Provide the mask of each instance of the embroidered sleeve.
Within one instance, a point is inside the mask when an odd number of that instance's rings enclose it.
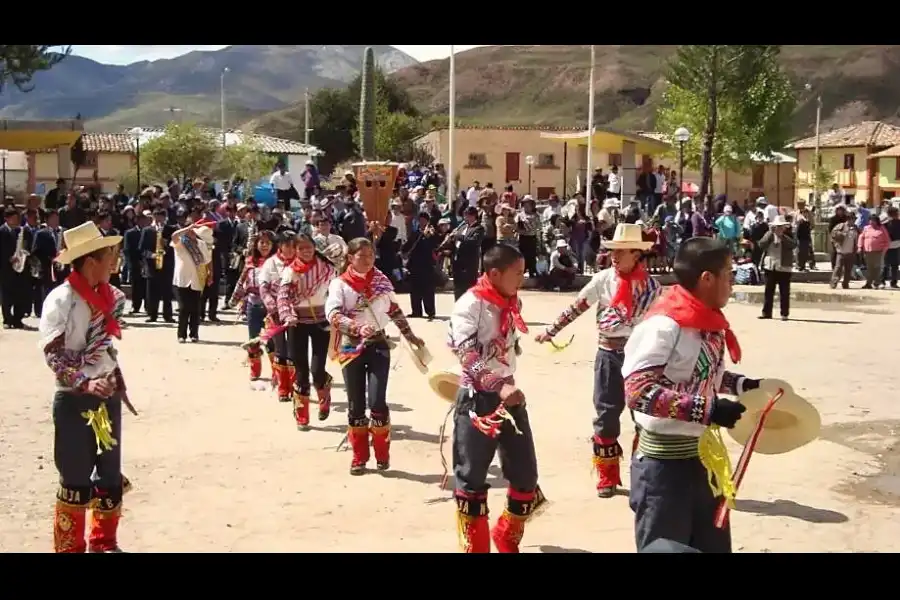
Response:
[[[354,337],[359,337],[359,333],[360,325],[350,316],[345,308],[344,301],[344,288],[341,280],[336,278],[332,280],[329,286],[325,307],[326,318],[331,326],[336,328],[342,333]]]
[[[232,295],[232,303],[238,304],[247,297],[251,284],[252,273],[247,272],[245,277],[241,277]]]
[[[280,321],[285,325],[292,326],[296,323],[297,319],[293,306],[293,299],[297,293],[297,284],[294,280],[286,283],[282,282],[278,289],[276,303],[277,313]]]
[[[83,362],[81,354],[65,349],[65,334],[60,334],[43,348],[46,363],[55,374],[58,381],[66,387],[83,391],[87,386],[89,378],[82,372]]]
[[[484,391],[499,391],[504,382],[503,378],[496,375],[489,369],[481,354],[481,345],[478,339],[478,319],[476,315],[480,313],[481,307],[477,300],[470,304],[461,301],[457,301],[450,319],[450,346],[460,363],[464,373],[474,384],[476,389]]]
[[[277,282],[272,281],[270,277],[266,276],[259,282],[259,289],[261,298],[266,310],[267,314],[278,316],[277,300],[278,286]]]
[[[404,315],[402,310],[397,303],[393,294],[390,295],[391,302],[388,311],[388,316],[396,325],[405,339],[409,340],[414,335],[408,321]]]
[[[737,374],[729,371],[725,371],[720,385],[718,389],[718,393],[737,396],[743,393],[743,382],[745,378],[743,375]]]
[[[113,314],[121,327],[124,328],[126,325],[124,318],[127,299],[124,293],[116,287],[112,286],[114,302]]]
[[[709,424],[712,403],[706,397],[678,391],[672,381],[665,376],[665,369],[679,339],[679,327],[675,322],[665,316],[655,316],[635,327],[625,348],[625,358],[623,362],[622,373],[625,379],[625,393],[626,403],[630,409],[655,417],[704,424]]]
[[[554,336],[560,333],[560,331],[573,322],[593,305],[600,300],[600,286],[601,276],[599,275],[591,279],[587,285],[580,291],[575,301],[561,313],[554,323],[547,330],[547,335]]]

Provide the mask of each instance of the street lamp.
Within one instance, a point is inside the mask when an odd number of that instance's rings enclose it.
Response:
[[[10,151],[6,149],[0,149],[0,161],[2,161],[2,197],[2,201],[5,202],[6,198],[7,181],[6,177],[7,169],[7,161],[10,155]]]
[[[140,127],[136,127],[127,131],[132,137],[135,143],[136,169],[136,187],[135,196],[139,197],[141,192],[140,169],[140,149],[141,137],[144,132]]]
[[[525,157],[525,161],[528,167],[528,193],[530,196],[532,189],[532,169],[535,159],[531,154]]]
[[[225,74],[231,70],[227,67],[224,67],[221,73],[220,80],[220,101],[221,117],[220,121],[222,140],[222,144],[223,150],[226,146],[225,115]]]
[[[674,139],[678,142],[680,147],[679,164],[679,200],[684,189],[683,182],[684,158],[684,145],[690,138],[690,133],[688,129],[684,127],[679,127],[674,133]]]

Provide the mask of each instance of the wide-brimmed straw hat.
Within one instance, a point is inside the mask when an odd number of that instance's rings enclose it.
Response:
[[[785,393],[776,403],[766,418],[764,427],[754,449],[756,453],[772,455],[786,453],[801,447],[818,438],[821,427],[821,418],[819,412],[810,402],[796,394],[788,383],[781,380],[767,379],[762,381],[759,388],[743,394],[737,398],[747,409],[733,429],[727,430],[732,438],[741,445],[745,445],[751,437],[761,414],[769,401],[782,389]]]
[[[459,387],[460,378],[459,374],[448,370],[437,373],[428,378],[428,383],[432,390],[442,399],[448,402],[455,402]]]
[[[428,367],[433,360],[432,356],[428,350],[424,345],[420,347],[416,347],[411,344],[407,343],[405,345],[412,359],[414,365],[421,374],[428,374]]]
[[[639,250],[644,251],[648,250],[652,247],[653,243],[644,241],[641,226],[634,224],[627,224],[623,223],[617,225],[612,240],[602,242],[603,247],[611,250],[622,249]]]
[[[65,249],[61,251],[56,260],[59,264],[70,264],[75,260],[101,249],[115,246],[122,242],[122,236],[104,236],[92,220],[62,232],[65,245]]]

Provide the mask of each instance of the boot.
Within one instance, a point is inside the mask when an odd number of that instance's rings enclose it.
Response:
[[[330,375],[326,374],[326,382],[322,389],[316,389],[316,391],[318,402],[318,421],[325,421],[330,414],[331,401],[331,397],[330,393],[333,379]]]
[[[262,371],[262,363],[261,359],[262,355],[262,351],[258,344],[254,344],[254,345],[247,347],[248,361],[250,368],[250,377],[252,381],[256,381],[261,377]]]
[[[275,364],[278,370],[277,381],[277,386],[278,398],[280,402],[290,402],[292,397],[292,392],[294,384],[295,372],[294,366],[289,359],[280,359],[276,357]]]
[[[278,389],[279,381],[282,375],[282,365],[277,360],[273,352],[266,352],[270,366],[271,374],[270,384],[273,389]]]
[[[54,539],[54,553],[85,553],[87,545],[85,539],[86,521],[86,515],[91,497],[91,488],[72,488],[60,486],[57,493],[57,499],[55,507],[53,535]]]
[[[390,423],[388,415],[382,415],[373,412],[371,415],[371,423],[372,445],[376,461],[376,466],[378,470],[383,471],[388,469],[390,465]]]
[[[593,446],[593,463],[598,474],[597,493],[599,498],[609,498],[615,495],[617,487],[621,486],[620,467],[620,462],[622,455],[622,448],[614,438],[602,438],[594,435]]]
[[[491,534],[489,526],[486,494],[470,495],[458,490],[455,495],[457,506],[457,530],[460,547],[463,553],[491,553]]]
[[[519,545],[524,533],[525,523],[537,506],[535,491],[527,492],[521,492],[509,487],[508,491],[506,508],[490,533],[497,550],[501,553],[519,553]]]
[[[91,553],[121,553],[117,543],[117,532],[121,515],[122,489],[115,491],[111,491],[98,487],[94,487],[94,495],[96,501],[92,508],[91,517],[91,528],[89,536],[89,549]]]
[[[348,428],[347,438],[352,452],[352,457],[350,471],[350,475],[360,475],[364,473],[370,456],[369,441],[369,426],[368,419],[364,418],[352,420]]]
[[[309,405],[310,399],[308,394],[303,394],[295,385],[293,393],[294,414],[298,429],[302,431],[307,431],[309,428],[310,417],[309,419]]]

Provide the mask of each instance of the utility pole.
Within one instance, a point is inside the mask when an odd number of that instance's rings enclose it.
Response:
[[[310,146],[310,135],[312,131],[311,127],[310,110],[310,103],[309,88],[307,87],[305,91],[305,107],[304,111],[305,115],[305,131],[304,142],[306,146]]]
[[[454,45],[450,45],[449,72],[449,117],[448,140],[448,158],[447,156],[446,186],[447,192],[446,199],[451,207],[456,207],[456,195],[457,191],[454,187],[455,183],[454,159],[455,125],[455,106],[456,102],[455,81],[455,58]]]
[[[223,150],[226,146],[225,114],[225,74],[229,72],[229,67],[224,67],[221,73],[220,80],[220,100],[221,118],[220,122],[222,143]]]

